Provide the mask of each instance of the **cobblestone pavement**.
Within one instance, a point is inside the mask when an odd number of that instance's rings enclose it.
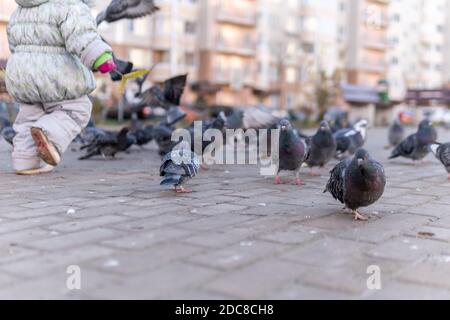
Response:
[[[343,213],[339,204],[323,191],[328,176],[312,178],[303,170],[306,186],[274,185],[272,179],[261,178],[255,166],[213,166],[190,182],[188,186],[196,191],[192,194],[178,195],[159,187],[158,169],[160,161],[152,145],[143,151],[136,149],[114,161],[95,160],[82,162],[76,160],[77,153],[68,152],[61,167],[53,174],[39,177],[20,177],[12,174],[9,159],[9,148],[4,141],[0,141],[0,298],[79,299],[116,298],[177,299],[223,299],[242,298],[301,299],[305,298],[336,299],[421,298],[450,299],[450,184],[443,168],[430,156],[427,163],[416,166],[405,160],[386,161],[389,151],[383,149],[386,139],[386,130],[374,129],[369,132],[368,150],[385,165],[388,178],[386,193],[379,203],[362,211],[372,217],[368,222],[353,222],[351,215]],[[68,268],[71,264],[81,267],[81,290],[67,290]],[[368,290],[368,267],[373,265],[380,267],[382,290]],[[450,140],[450,131],[440,131],[441,140]]]

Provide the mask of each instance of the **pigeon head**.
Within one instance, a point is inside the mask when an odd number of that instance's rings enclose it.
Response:
[[[331,130],[328,122],[324,120],[325,121],[321,121],[320,124],[319,129],[322,131],[329,131]]]
[[[222,112],[224,111],[220,112],[216,119],[214,120],[213,127],[219,129],[221,129],[225,127],[227,123],[227,119],[224,112]]]
[[[364,165],[370,158],[370,156],[368,152],[364,149],[358,149],[356,153],[355,154],[354,159],[360,167]]]
[[[368,126],[368,121],[364,119],[363,119],[359,121],[354,125],[354,129],[361,134],[364,140],[366,139],[366,134]]]
[[[419,130],[422,130],[431,128],[433,126],[431,121],[429,120],[424,120],[420,122],[419,126]]]
[[[278,127],[281,131],[287,131],[292,129],[292,126],[290,122],[286,119],[283,119],[279,122]]]

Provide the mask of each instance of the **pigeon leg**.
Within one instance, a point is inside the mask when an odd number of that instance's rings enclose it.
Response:
[[[193,191],[189,189],[186,189],[182,186],[176,186],[175,189],[176,193],[192,193]]]
[[[200,167],[201,169],[207,171],[211,169],[206,165],[204,164],[201,164]]]
[[[299,175],[300,175],[300,170],[298,170],[297,172],[296,170],[296,174],[295,172],[296,176],[295,185],[299,186],[304,185],[306,184],[301,180],[301,179]]]
[[[353,212],[355,220],[359,220],[366,221],[369,219],[367,217],[363,215],[358,212],[356,211],[358,210],[353,210]]]
[[[278,174],[275,178],[275,184],[279,185],[283,184],[282,183],[281,179]]]

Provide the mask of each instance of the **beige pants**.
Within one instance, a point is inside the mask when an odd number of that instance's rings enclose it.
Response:
[[[36,104],[32,105],[24,104],[20,106],[20,110],[13,127],[17,134],[14,139],[14,147],[12,155],[13,166],[16,171],[35,169],[42,166],[41,160],[37,155],[36,146],[32,138],[30,130],[33,127],[41,128],[46,134],[49,139],[55,146],[61,154],[64,153],[73,140],[86,126],[90,118],[92,109],[92,105],[88,97],[86,96],[78,99],[53,103]]]

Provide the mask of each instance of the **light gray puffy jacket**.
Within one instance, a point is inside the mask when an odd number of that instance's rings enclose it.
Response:
[[[19,102],[29,104],[57,102],[67,100],[77,99],[92,92],[95,88],[95,81],[91,70],[97,58],[106,52],[113,51],[98,35],[95,21],[87,4],[90,0],[15,0],[19,6],[11,17],[7,30],[9,43],[12,54],[8,61],[6,73],[6,84],[8,91],[13,98]]]

